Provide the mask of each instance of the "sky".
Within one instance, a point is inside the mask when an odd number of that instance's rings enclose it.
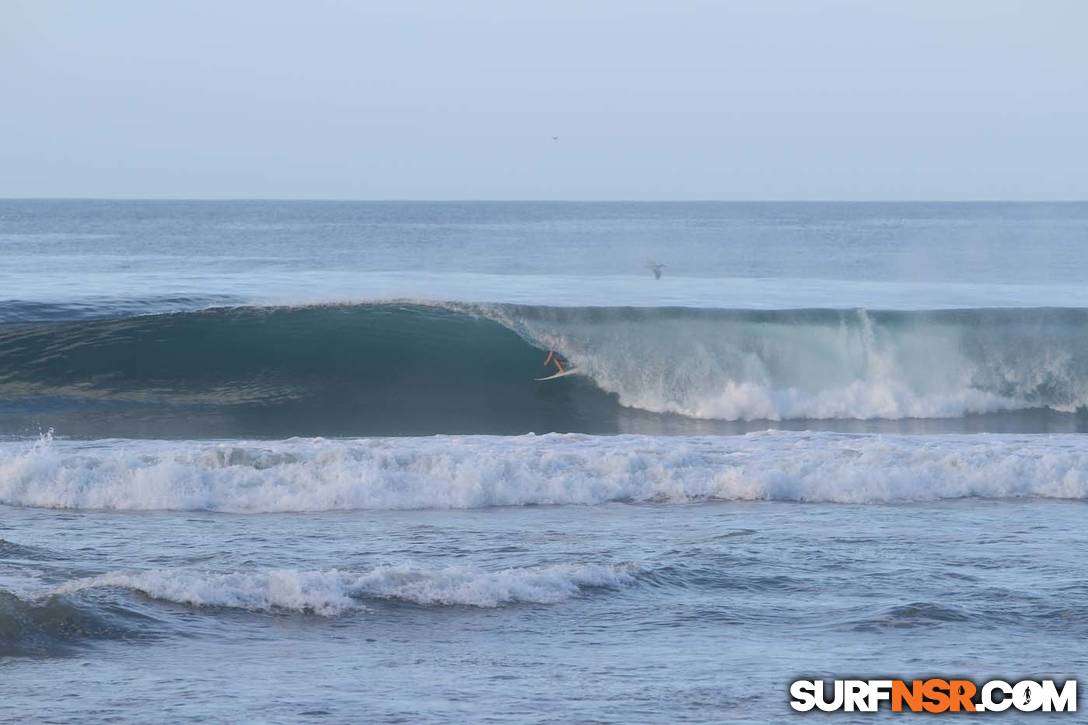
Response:
[[[434,0],[193,0],[169,3],[140,0],[0,0],[0,197],[402,199],[723,200],[1088,200],[1088,3],[1081,0],[657,0]]]

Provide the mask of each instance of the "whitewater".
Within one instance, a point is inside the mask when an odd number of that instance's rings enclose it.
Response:
[[[770,432],[726,437],[583,436],[574,434],[513,437],[476,436],[393,439],[295,439],[279,442],[212,442],[56,441],[48,436],[33,444],[0,444],[0,504],[70,509],[256,512],[310,512],[343,510],[456,509],[541,505],[596,505],[610,502],[683,503],[714,501],[782,501],[844,503],[885,503],[948,499],[1031,497],[1088,500],[1088,442],[1079,436],[859,436],[829,433]]]
[[[558,721],[745,722],[785,718],[787,682],[799,676],[1075,677],[1087,667],[1088,589],[1082,576],[1088,479],[1088,297],[1080,272],[1088,267],[1088,204],[913,204],[162,202],[0,200],[0,700],[12,720],[32,720],[48,699],[55,721],[180,719],[306,721],[518,722],[547,711]],[[551,350],[581,374],[539,384]],[[667,264],[661,281],[649,274],[649,262]]]

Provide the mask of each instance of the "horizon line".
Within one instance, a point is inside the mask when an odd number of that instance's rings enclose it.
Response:
[[[458,204],[481,203],[541,203],[574,204],[686,203],[771,204],[787,203],[800,204],[1012,204],[1069,204],[1088,203],[1088,199],[1030,199],[1016,198],[936,199],[914,198],[860,199],[835,198],[807,199],[773,198],[755,199],[715,199],[711,198],[673,199],[654,199],[650,198],[610,199],[515,198],[507,199],[468,198],[366,198],[344,197],[215,197],[157,196],[144,197],[126,196],[0,196],[0,202],[24,201],[115,202],[243,202],[344,203],[445,203]]]

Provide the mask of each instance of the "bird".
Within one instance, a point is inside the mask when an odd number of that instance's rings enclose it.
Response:
[[[558,141],[559,140],[559,136],[552,136],[552,140],[554,141]]]
[[[646,264],[651,271],[655,279],[661,279],[663,270],[667,265],[657,263],[651,260]]]

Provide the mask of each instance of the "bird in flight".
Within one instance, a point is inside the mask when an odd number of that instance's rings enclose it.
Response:
[[[552,140],[555,141],[559,140],[559,136],[552,136]]]
[[[657,263],[651,259],[647,264],[655,279],[660,279],[662,275],[664,269],[666,265]]]

